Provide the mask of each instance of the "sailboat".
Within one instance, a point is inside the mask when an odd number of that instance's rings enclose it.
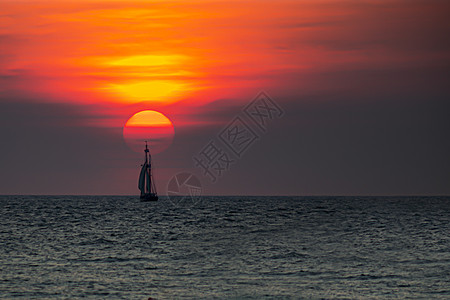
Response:
[[[140,198],[141,202],[153,201],[157,201],[158,198],[152,175],[151,162],[151,157],[150,152],[148,148],[147,142],[146,140],[145,151],[144,149],[145,155],[145,161],[141,169],[138,183],[138,187],[140,191]]]

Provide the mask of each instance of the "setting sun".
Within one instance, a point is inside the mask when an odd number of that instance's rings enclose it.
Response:
[[[139,153],[143,152],[145,141],[148,141],[151,153],[152,154],[156,154],[161,152],[168,148],[172,142],[174,135],[174,128],[172,123],[166,116],[159,112],[152,110],[144,110],[146,111],[141,111],[133,115],[125,124],[123,130],[123,136],[128,146],[134,151]]]

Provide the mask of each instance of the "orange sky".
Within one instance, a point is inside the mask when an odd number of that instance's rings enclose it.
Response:
[[[3,1],[0,16],[0,33],[3,38],[1,74],[4,79],[2,90],[38,95],[50,102],[85,104],[99,104],[114,110],[116,118],[99,120],[97,125],[122,126],[124,118],[141,109],[163,109],[167,104],[180,103],[185,106],[195,106],[225,98],[248,100],[262,89],[292,93],[317,87],[320,83],[312,82],[310,78],[325,71],[376,68],[405,65],[421,56],[420,50],[425,47],[413,33],[419,30],[426,34],[432,31],[422,14],[435,8],[423,3],[407,1],[306,1],[147,1],[122,3],[113,1],[37,1],[29,2]],[[444,53],[434,53],[420,58],[437,62]],[[419,45],[416,52],[402,49],[412,43]],[[431,15],[440,15],[439,11],[432,10]]]
[[[2,52],[8,59],[2,70],[5,75],[21,72],[28,84],[25,88],[20,81],[13,88],[49,95],[49,101],[72,101],[78,103],[96,103],[103,102],[127,105],[144,101],[156,104],[167,104],[193,98],[197,101],[212,101],[211,95],[238,95],[242,89],[260,87],[261,83],[255,80],[233,78],[259,74],[262,69],[283,67],[283,59],[274,55],[273,50],[267,47],[267,36],[261,26],[266,26],[255,10],[261,8],[253,3],[238,4],[214,3],[205,4],[186,2],[121,4],[101,2],[64,2],[57,1],[27,4],[27,9],[20,3],[8,2],[3,4],[2,27],[1,33],[14,38]],[[274,20],[288,17],[287,11],[282,11],[279,16],[273,16]],[[233,89],[228,85],[233,81]]]

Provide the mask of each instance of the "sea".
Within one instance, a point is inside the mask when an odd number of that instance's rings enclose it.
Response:
[[[134,196],[0,196],[0,299],[76,299],[80,298],[103,299],[450,299],[450,197],[258,197],[254,196],[214,197],[162,197],[156,202],[141,202]]]

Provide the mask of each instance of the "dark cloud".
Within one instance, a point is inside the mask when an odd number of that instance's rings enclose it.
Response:
[[[110,192],[107,187],[112,185],[107,180],[112,178],[107,174],[113,169],[120,169],[127,150],[120,138],[120,132],[94,127],[80,126],[80,121],[82,117],[80,109],[75,106],[24,102],[16,100],[16,102],[0,102],[2,115],[0,125],[0,137],[1,141],[0,160],[1,169],[0,194],[7,193],[39,194],[96,193],[108,193],[120,192],[120,188]]]
[[[449,109],[448,93],[441,89],[441,96],[436,94],[427,99],[425,93],[413,92],[393,97],[391,93],[383,90],[362,94],[342,93],[333,95],[317,93],[295,98],[270,93],[286,112],[283,117],[274,121],[266,134],[259,131],[260,139],[213,185],[192,160],[210,140],[215,140],[228,121],[242,113],[242,107],[224,100],[212,103],[196,112],[203,120],[220,119],[220,122],[177,127],[173,145],[166,151],[154,157],[157,174],[158,189],[162,192],[171,176],[183,170],[196,173],[209,194],[449,194],[448,181],[450,177],[450,143],[448,138],[449,122],[446,113]],[[110,129],[82,125],[86,114],[82,107],[56,104],[35,104],[23,101],[9,102],[2,101],[0,106],[2,114],[0,130],[2,145],[0,152],[1,175],[0,193],[49,194],[135,194],[135,181],[142,156],[128,149],[122,139],[120,128]]]
[[[449,194],[448,184],[450,177],[450,159],[447,154],[450,150],[450,143],[447,137],[450,123],[444,113],[450,108],[443,98],[425,102],[412,98],[398,99],[386,98],[382,100],[378,99],[354,99],[350,98],[337,100],[326,97],[315,97],[315,99],[278,99],[291,105],[285,106],[286,115],[275,123],[273,127],[247,152],[217,184],[208,186],[212,192],[227,194],[230,190],[237,194],[314,194],[318,195],[381,194]]]
[[[301,49],[305,47],[319,47],[318,50],[341,51],[367,50],[374,51],[388,51],[389,55],[410,55],[432,51],[448,51],[450,47],[450,41],[446,38],[450,33],[450,26],[447,15],[450,8],[450,3],[443,1],[408,1],[350,2],[343,2],[322,4],[323,8],[315,17],[313,21],[309,21],[307,16],[298,16],[305,21],[293,20],[288,21],[271,30],[284,32],[287,28],[291,29],[290,39],[286,41],[275,38],[284,45],[286,49]],[[309,28],[309,30],[296,30],[300,28]]]

